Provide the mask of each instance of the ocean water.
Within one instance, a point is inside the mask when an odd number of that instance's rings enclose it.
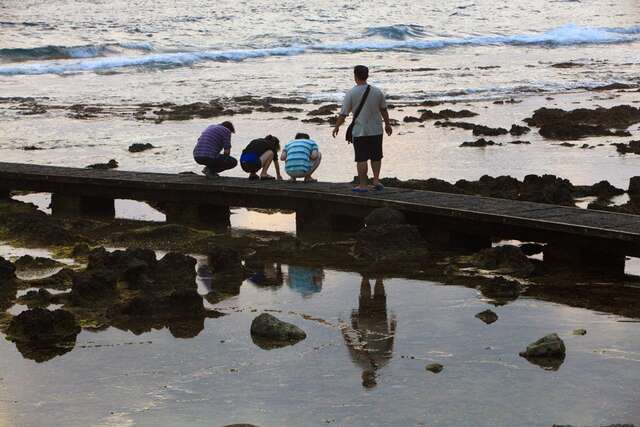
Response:
[[[250,1],[121,1],[5,0],[0,6],[0,92],[5,96],[46,96],[62,102],[182,101],[238,95],[304,96],[315,100],[339,99],[351,79],[348,69],[358,62],[370,65],[375,80],[394,98],[407,99],[446,98],[453,99],[566,90],[612,82],[637,82],[640,77],[637,53],[640,42],[640,9],[636,1],[564,0],[523,1],[459,0],[448,2],[368,2],[365,7],[322,0],[311,2],[288,0],[280,2]],[[582,63],[584,67],[570,70],[548,67],[551,63],[571,60]],[[401,72],[376,73],[397,69]],[[406,71],[427,68],[432,71]]]

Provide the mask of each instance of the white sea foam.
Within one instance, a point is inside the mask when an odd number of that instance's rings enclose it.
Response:
[[[187,66],[204,61],[236,61],[273,56],[287,56],[318,52],[346,53],[363,51],[430,50],[461,46],[494,46],[505,45],[560,46],[590,44],[630,43],[640,41],[640,25],[626,28],[611,28],[583,27],[570,24],[540,33],[510,35],[472,36],[453,38],[422,39],[385,41],[369,40],[335,43],[324,43],[260,49],[212,50],[170,53],[157,53],[134,57],[115,56],[76,61],[53,61],[0,67],[0,75],[20,75],[61,74],[74,72],[93,71],[127,67],[147,67],[151,68]],[[150,50],[153,48],[144,44],[135,44],[135,49]],[[120,47],[127,47],[125,43]]]

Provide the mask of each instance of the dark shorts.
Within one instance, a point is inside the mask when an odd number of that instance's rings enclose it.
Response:
[[[383,157],[382,143],[383,139],[383,134],[378,135],[358,137],[353,137],[353,143],[355,154],[355,162],[364,162],[368,160],[375,161],[380,161]]]
[[[221,155],[216,158],[196,157],[195,160],[197,163],[208,167],[211,171],[215,173],[219,173],[227,170],[232,169],[237,165],[237,160],[231,156]]]
[[[241,167],[244,171],[248,173],[253,174],[257,173],[262,167],[262,163],[259,156],[252,152],[246,152],[241,155],[240,159],[240,163]]]

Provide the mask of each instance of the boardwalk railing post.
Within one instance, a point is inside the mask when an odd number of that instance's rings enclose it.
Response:
[[[115,215],[115,210],[114,199],[108,198],[72,195],[56,193],[53,193],[51,200],[52,215],[57,215],[70,216],[86,214],[96,216],[113,218]]]
[[[163,204],[167,222],[185,224],[196,224],[227,228],[231,226],[230,219],[230,208],[227,206],[204,204],[200,204],[178,203],[173,202]]]

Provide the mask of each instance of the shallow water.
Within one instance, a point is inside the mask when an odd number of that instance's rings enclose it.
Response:
[[[0,418],[8,425],[216,425],[245,422],[263,426],[294,425],[441,425],[548,426],[554,423],[593,425],[618,422],[639,422],[640,370],[640,330],[636,324],[616,316],[524,298],[502,307],[493,307],[473,289],[400,279],[370,280],[371,299],[358,274],[279,265],[283,275],[264,288],[246,280],[237,296],[213,306],[227,316],[206,320],[202,330],[196,325],[189,339],[174,338],[167,328],[137,335],[112,328],[98,332],[82,331],[73,350],[42,364],[24,359],[11,342],[0,342]],[[263,310],[277,310],[272,314],[303,327],[309,337],[296,345],[274,350],[263,350],[253,343],[248,330],[252,319]],[[550,332],[557,332],[567,343],[567,358],[557,371],[544,370],[517,355],[530,342]],[[501,317],[493,325],[486,325],[473,315],[490,307]],[[426,363],[442,363],[445,369],[438,375],[425,371]],[[204,272],[199,279],[201,292],[215,287]],[[575,328],[586,328],[588,335],[580,337],[570,334]],[[278,266],[265,263],[268,278],[275,271]],[[367,386],[363,386],[362,372],[369,371]]]

